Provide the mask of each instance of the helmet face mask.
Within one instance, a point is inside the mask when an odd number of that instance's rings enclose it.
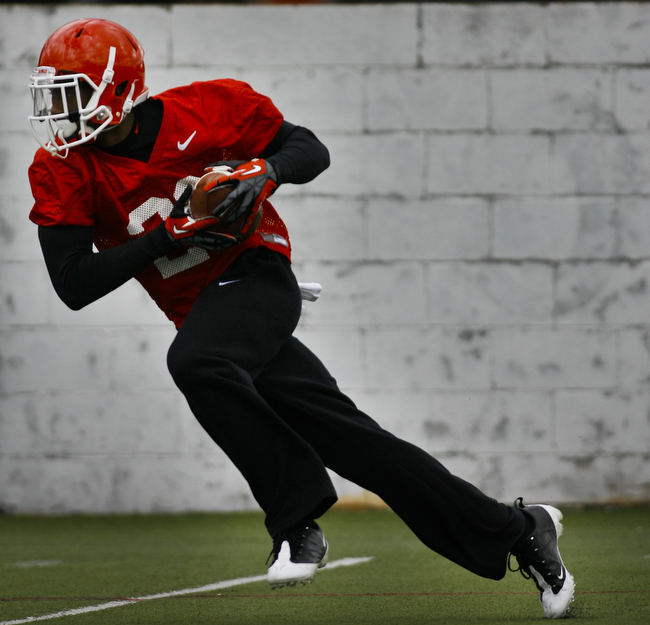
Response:
[[[66,74],[55,77],[55,68],[42,66],[35,69],[30,82],[34,107],[33,113],[29,118],[34,133],[40,144],[53,153],[67,150],[71,146],[90,142],[101,132],[106,129],[113,119],[113,114],[109,107],[98,104],[103,87],[95,85],[86,74]]]
[[[92,19],[72,22],[58,29],[47,41],[40,56],[39,63],[31,75],[30,84],[34,108],[29,120],[35,138],[48,152],[66,158],[69,148],[92,142],[101,133],[119,124],[135,105],[146,99],[148,92],[144,83],[144,53],[140,45],[130,32],[115,23],[106,20]]]

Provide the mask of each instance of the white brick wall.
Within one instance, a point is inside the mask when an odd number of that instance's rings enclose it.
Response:
[[[293,234],[295,270],[300,279],[323,283],[321,300],[308,305],[297,334],[319,354],[352,398],[385,426],[436,455],[447,467],[502,500],[594,501],[650,498],[650,207],[650,5],[636,2],[530,4],[526,3],[272,6],[254,5],[120,5],[0,6],[0,511],[115,511],[248,509],[255,506],[244,481],[196,423],[166,371],[165,355],[175,330],[134,281],[81,312],[71,312],[54,296],[28,214],[31,202],[26,172],[36,146],[25,120],[31,105],[26,84],[43,42],[56,27],[77,17],[96,15],[126,24],[144,44],[151,92],[196,80],[229,76],[246,81],[272,98],[290,121],[312,127],[330,148],[333,166],[309,186],[281,187],[274,202]],[[341,494],[356,494],[358,488],[334,476]]]

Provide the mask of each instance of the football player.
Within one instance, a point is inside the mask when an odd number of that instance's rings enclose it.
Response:
[[[35,202],[29,217],[35,223],[50,278],[58,295],[72,310],[80,309],[135,277],[178,329],[168,353],[168,369],[201,425],[243,474],[263,512],[272,543],[268,580],[273,588],[310,581],[328,559],[328,544],[317,522],[338,498],[326,468],[379,495],[428,547],[480,576],[500,580],[505,574],[510,553],[515,556],[523,573],[537,584],[546,617],[564,617],[573,597],[574,582],[558,552],[561,512],[547,505],[501,504],[451,473],[426,452],[384,430],[344,395],[319,359],[293,335],[301,312],[301,293],[291,267],[291,248],[287,228],[268,199],[279,184],[307,184],[329,166],[329,152],[310,130],[287,122],[271,101],[244,83],[228,79],[197,82],[149,97],[146,85],[143,47],[124,27],[106,20],[86,19],[64,24],[47,39],[29,83],[35,107],[29,121],[41,145],[28,172]],[[188,216],[187,203],[194,184],[212,166],[227,168],[237,185],[224,202],[247,224],[256,224],[249,233],[219,232],[217,217],[195,220]]]

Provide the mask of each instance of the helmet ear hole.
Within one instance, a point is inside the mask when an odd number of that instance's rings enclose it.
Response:
[[[117,85],[115,89],[115,95],[118,97],[122,96],[126,89],[128,85],[128,81],[124,81]]]

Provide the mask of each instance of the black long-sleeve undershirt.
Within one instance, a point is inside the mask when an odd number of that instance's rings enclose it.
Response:
[[[278,183],[304,184],[312,180],[329,167],[330,162],[328,150],[309,129],[299,126],[295,126],[285,121],[275,137],[260,156],[272,164],[278,177]]]
[[[67,306],[74,310],[78,310],[116,289],[142,271],[153,262],[176,248],[176,243],[169,238],[162,223],[159,227],[132,241],[98,252],[93,251],[93,227],[73,226],[38,226],[39,239],[47,268],[56,293]],[[277,134],[260,156],[268,160],[276,171],[279,183],[303,184],[313,179],[329,166],[329,153],[326,147],[306,128],[284,122]]]
[[[57,294],[68,307],[74,310],[78,310],[116,289],[142,271],[157,259],[175,249],[176,245],[165,232],[164,224],[141,237],[97,253],[93,252],[93,227],[71,226],[38,227],[38,232],[40,244],[51,281]]]

